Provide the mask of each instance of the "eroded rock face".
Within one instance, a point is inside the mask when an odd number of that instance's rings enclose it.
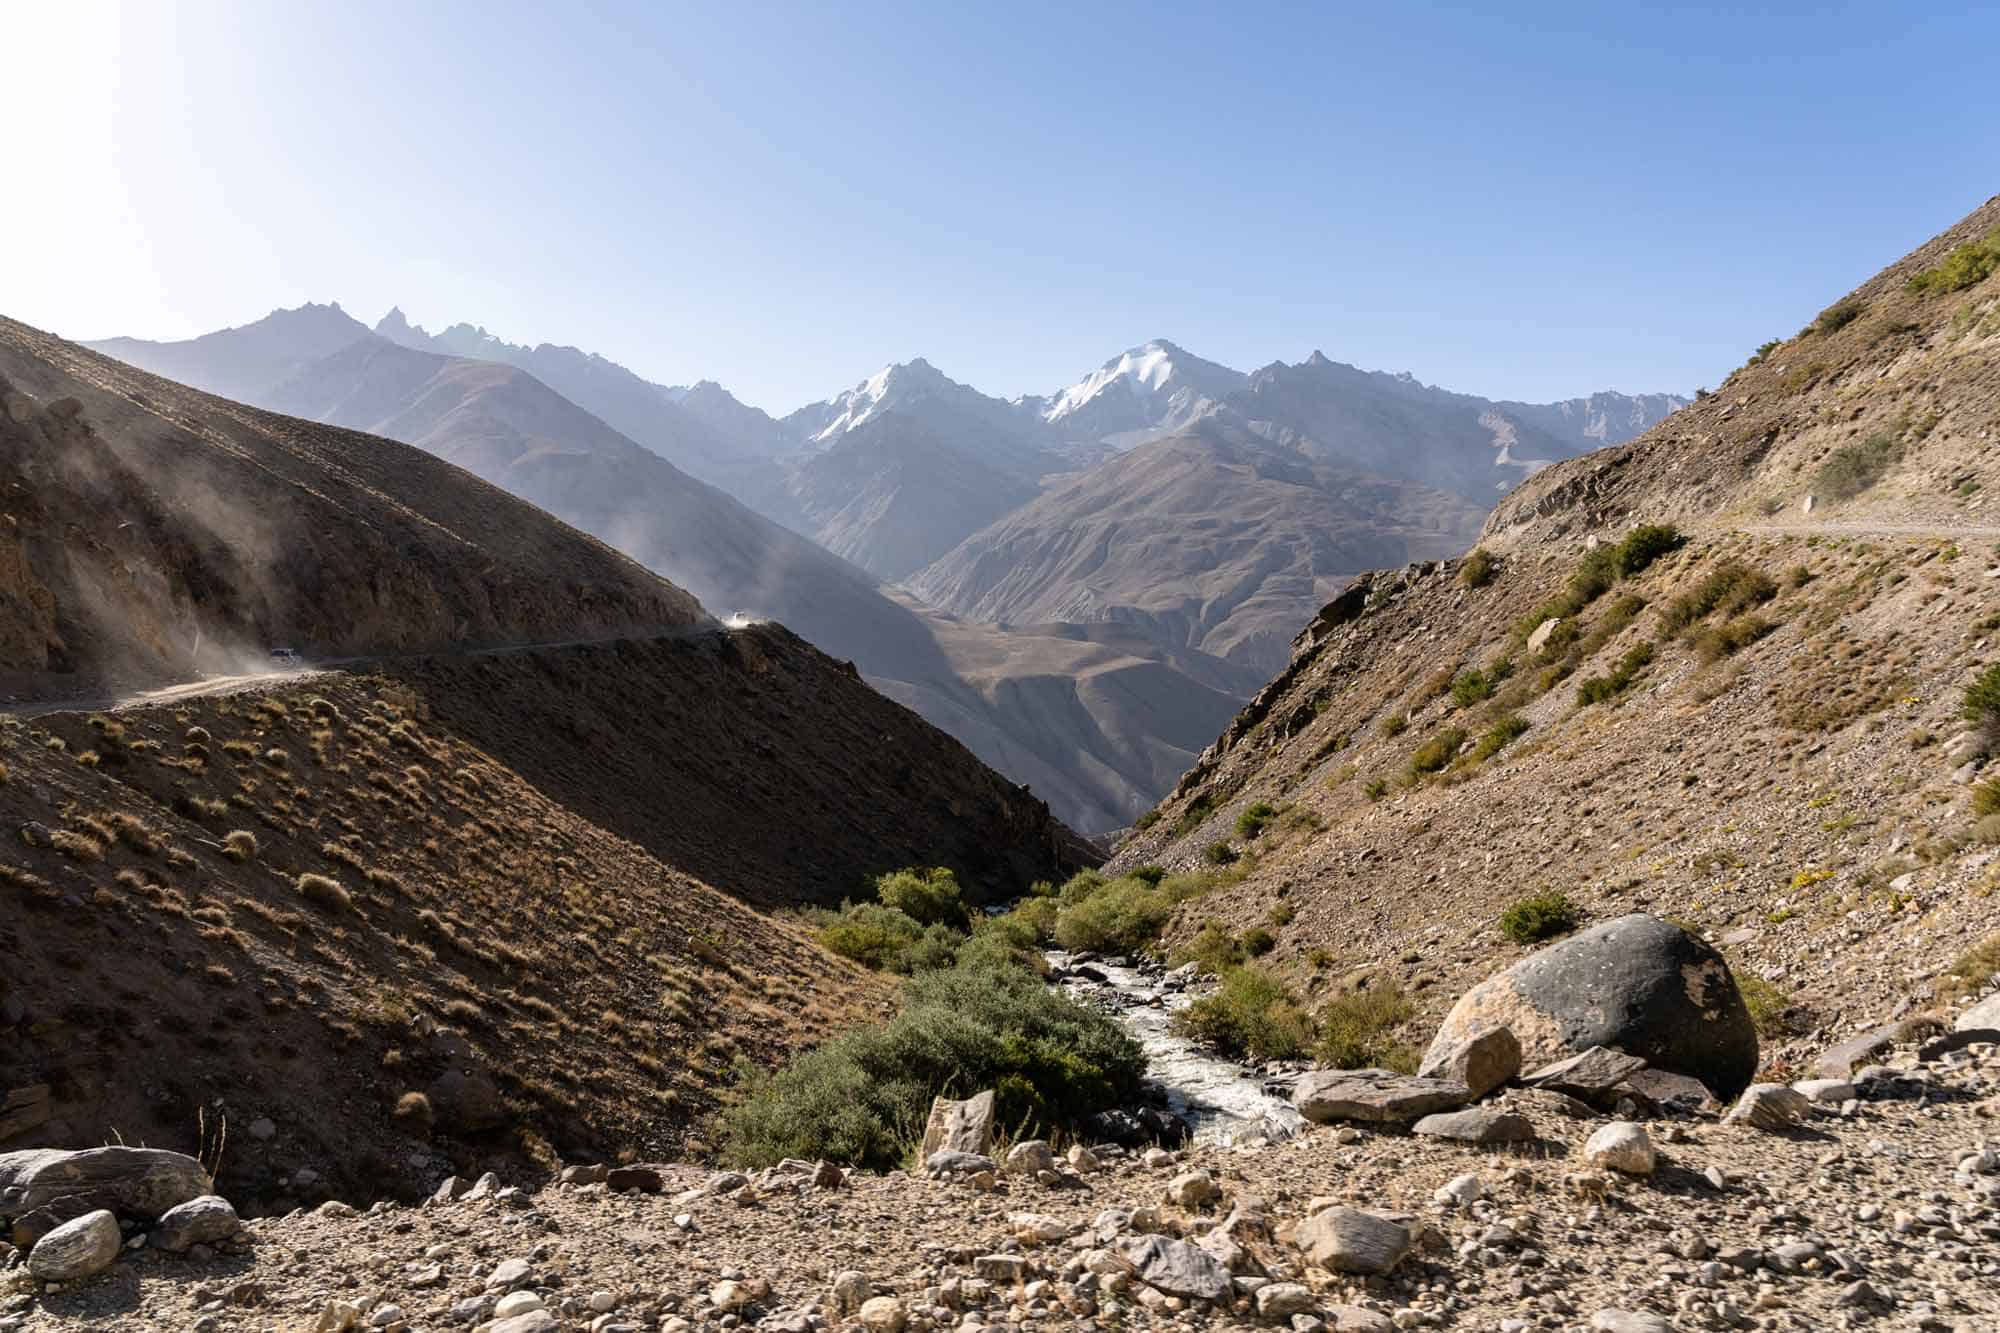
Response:
[[[1758,1055],[1755,1028],[1722,956],[1681,928],[1642,913],[1612,920],[1536,953],[1469,990],[1446,1018],[1431,1047],[1434,1054],[1450,1050],[1490,1027],[1508,1027],[1520,1042],[1524,1064],[1531,1068],[1598,1045],[1641,1058],[1651,1066],[1696,1078],[1722,1098],[1733,1098],[1754,1078]]]
[[[994,1119],[995,1093],[987,1089],[969,1099],[957,1100],[942,1097],[934,1098],[920,1153],[927,1160],[938,1151],[985,1155],[990,1149]]]
[[[178,1205],[212,1193],[213,1183],[198,1161],[183,1154],[157,1149],[116,1146],[74,1151],[46,1149],[0,1154],[0,1218],[10,1219],[67,1197],[88,1201],[91,1206],[148,1219],[157,1218]]]

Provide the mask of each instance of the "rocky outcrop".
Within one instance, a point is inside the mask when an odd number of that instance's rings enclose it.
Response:
[[[0,1219],[10,1220],[63,1199],[81,1201],[93,1208],[111,1209],[122,1215],[157,1219],[178,1205],[212,1193],[211,1178],[196,1159],[167,1150],[114,1146],[76,1151],[42,1149],[0,1154]]]
[[[1652,1066],[1697,1078],[1721,1097],[1733,1097],[1751,1082],[1758,1063],[1757,1031],[1725,962],[1716,951],[1679,927],[1640,913],[1614,919],[1534,954],[1468,991],[1446,1017],[1433,1043],[1431,1058],[1491,1026],[1505,1026],[1519,1039],[1526,1061],[1532,1066],[1602,1046],[1639,1058]]]

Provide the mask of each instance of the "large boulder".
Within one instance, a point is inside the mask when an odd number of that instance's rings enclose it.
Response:
[[[1447,1016],[1432,1045],[1433,1054],[1449,1053],[1490,1027],[1508,1027],[1521,1044],[1524,1064],[1530,1068],[1602,1045],[1641,1058],[1651,1066],[1696,1078],[1722,1098],[1734,1098],[1755,1076],[1759,1052],[1754,1024],[1725,962],[1713,949],[1683,929],[1643,913],[1609,921],[1533,954],[1469,990]]]
[[[940,1097],[934,1098],[919,1155],[926,1160],[939,1150],[984,1155],[990,1150],[995,1113],[995,1092],[987,1089],[968,1099],[956,1100]]]
[[[232,1238],[243,1228],[232,1205],[221,1196],[207,1195],[176,1206],[163,1215],[149,1236],[149,1244],[156,1249],[180,1254],[198,1244],[212,1245]]]
[[[156,1219],[178,1205],[214,1192],[209,1175],[194,1158],[167,1150],[114,1146],[74,1151],[47,1149],[0,1154],[0,1219],[9,1220],[63,1199],[76,1200],[98,1208],[148,1220]]]

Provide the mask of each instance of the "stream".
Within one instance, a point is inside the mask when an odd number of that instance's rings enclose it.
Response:
[[[1167,972],[1129,960],[1049,951],[1050,980],[1073,999],[1114,1016],[1141,1046],[1146,1056],[1148,1090],[1188,1126],[1196,1142],[1239,1144],[1282,1141],[1298,1134],[1306,1122],[1288,1101],[1286,1079],[1268,1081],[1254,1071],[1170,1032],[1171,1015],[1190,1004],[1202,993],[1190,967]]]

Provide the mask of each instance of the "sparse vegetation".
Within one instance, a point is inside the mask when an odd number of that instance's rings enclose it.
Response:
[[[724,1156],[737,1165],[757,1168],[792,1156],[887,1169],[901,1163],[919,1138],[934,1095],[964,1096],[992,1088],[1000,1125],[1023,1135],[1055,1133],[1134,1094],[1145,1065],[1140,1049],[1112,1020],[1052,990],[1027,968],[980,960],[919,976],[905,984],[899,1012],[889,1023],[850,1032],[795,1059],[775,1075],[749,1077],[738,1100],[720,1118]]]
[[[1524,639],[1546,620],[1573,618],[1623,578],[1635,577],[1663,556],[1685,544],[1685,539],[1674,527],[1662,525],[1641,525],[1616,544],[1597,546],[1582,559],[1563,593],[1520,620],[1513,626],[1516,640]]]
[[[1584,679],[1578,690],[1578,705],[1587,706],[1610,701],[1624,693],[1653,659],[1655,650],[1651,642],[1636,644],[1623,655],[1610,673]]]
[[[1229,1055],[1262,1060],[1295,1058],[1307,1052],[1315,1037],[1315,1024],[1284,983],[1261,968],[1245,965],[1225,970],[1219,988],[1173,1015],[1173,1030]]]
[[[1419,1058],[1416,1049],[1393,1038],[1395,1029],[1414,1015],[1416,1006],[1398,986],[1391,984],[1368,986],[1330,1001],[1319,1016],[1320,1035],[1313,1054],[1321,1063],[1337,1068],[1380,1067],[1414,1073]]]
[[[1922,271],[1910,278],[1907,285],[1911,291],[1927,294],[1956,292],[1977,285],[2000,268],[2000,227],[1978,240],[1955,247],[1938,266]]]
[[[1840,446],[1830,453],[1817,472],[1813,485],[1813,493],[1831,503],[1850,499],[1873,487],[1903,455],[1903,447],[1893,434],[1879,433],[1857,443]]]
[[[1481,736],[1468,758],[1473,763],[1481,763],[1490,758],[1529,729],[1527,721],[1517,714],[1509,713],[1497,719],[1492,727]]]
[[[1791,998],[1787,992],[1755,971],[1744,969],[1732,972],[1738,988],[1758,1034],[1768,1040],[1795,1035],[1787,1018]]]
[[[1278,816],[1279,810],[1268,802],[1257,801],[1246,807],[1236,818],[1235,827],[1238,836],[1247,840],[1255,840]]]
[[[1444,768],[1456,757],[1466,738],[1464,730],[1455,726],[1441,730],[1426,740],[1410,757],[1411,772],[1418,774],[1434,773]]]
[[[1966,690],[1961,711],[1965,719],[1979,725],[1992,740],[2000,741],[2000,664],[1985,669]]]
[[[1498,924],[1502,933],[1520,945],[1536,943],[1573,931],[1582,921],[1582,909],[1559,890],[1546,890],[1514,902],[1503,911]]]
[[[1208,845],[1203,852],[1204,859],[1208,864],[1216,866],[1228,866],[1239,860],[1239,853],[1226,841],[1218,841]]]
[[[933,867],[926,869],[912,867],[879,877],[875,882],[876,898],[885,907],[901,912],[920,925],[944,924],[963,928],[970,920],[970,912],[954,873],[949,867]]]
[[[1467,586],[1473,588],[1483,588],[1493,581],[1498,563],[1494,556],[1482,547],[1477,547],[1465,557],[1460,569],[1460,579]]]
[[[258,840],[255,834],[248,830],[237,829],[224,836],[222,847],[223,854],[230,859],[239,863],[247,862],[257,855],[259,848]]]
[[[1733,559],[1722,563],[1691,590],[1678,596],[1659,613],[1663,633],[1676,634],[1719,610],[1728,615],[1735,615],[1761,605],[1777,595],[1777,584],[1764,573]]]
[[[295,890],[308,901],[327,910],[344,911],[353,908],[351,894],[337,881],[327,876],[314,873],[300,874],[295,883]]]
[[[1855,300],[1844,300],[1822,311],[1810,327],[1810,331],[1823,336],[1832,334],[1846,327],[1860,317],[1866,310],[1865,304]]]
[[[2000,933],[1986,937],[1956,960],[1939,979],[1936,988],[1939,999],[1950,1001],[1979,993],[2000,974]]]

